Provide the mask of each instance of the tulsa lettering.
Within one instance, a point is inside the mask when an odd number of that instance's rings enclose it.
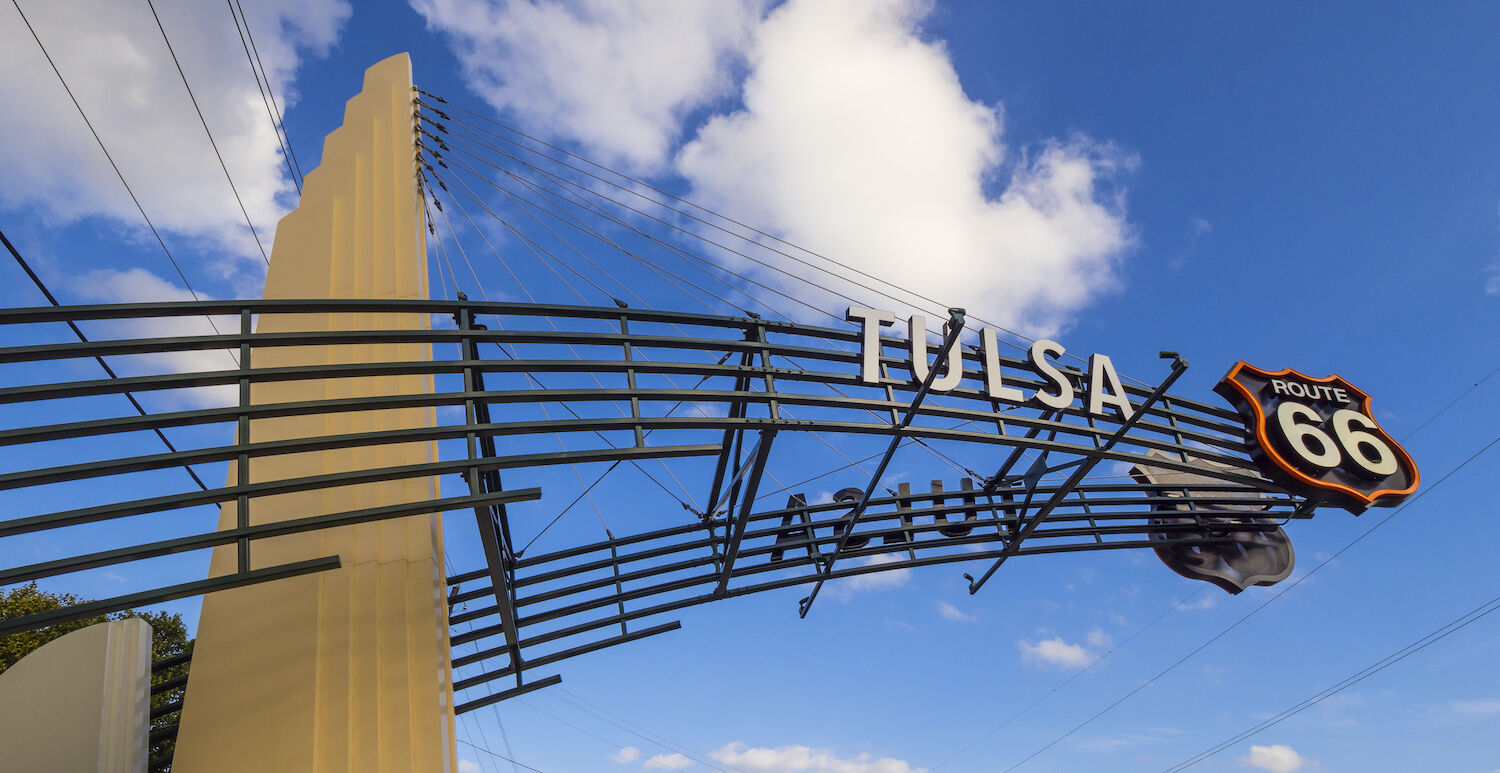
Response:
[[[1014,405],[1033,404],[1053,410],[1065,410],[1074,403],[1075,386],[1068,374],[1053,361],[1065,353],[1064,347],[1055,341],[1044,339],[1034,342],[1025,353],[1029,368],[1043,383],[1038,389],[1028,392],[1006,384],[1002,373],[997,336],[994,330],[985,328],[980,331],[982,371],[986,395],[993,400]],[[1086,411],[1089,415],[1104,418],[1106,407],[1113,407],[1122,420],[1131,418],[1133,408],[1110,358],[1098,353],[1089,356],[1085,388]],[[896,322],[893,312],[850,306],[846,319],[861,324],[861,381],[870,384],[881,384],[881,328]],[[921,384],[929,374],[925,315],[911,315],[908,322],[909,363],[912,380]],[[956,389],[963,379],[962,352],[956,339],[948,351],[946,371],[934,379],[931,390],[940,393]]]

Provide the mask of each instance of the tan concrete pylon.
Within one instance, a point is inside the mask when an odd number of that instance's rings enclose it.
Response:
[[[452,771],[456,764],[440,514],[434,514],[264,540],[251,546],[252,569],[338,553],[344,565],[339,569],[205,596],[173,767],[182,773]],[[424,220],[416,191],[410,59],[401,53],[366,70],[363,91],[347,102],[343,125],[325,140],[321,165],[306,176],[300,205],[278,224],[264,298],[427,298]],[[437,481],[427,477],[254,499],[248,509],[250,523],[263,523],[437,497]],[[433,461],[437,451],[432,443],[411,443],[260,458],[247,465],[253,482]],[[431,408],[371,411],[255,420],[248,435],[254,441],[432,426],[436,421]],[[432,391],[430,375],[256,384],[250,399],[265,403]],[[428,345],[364,344],[255,350],[254,367],[432,359]],[[264,315],[257,331],[429,328],[428,315],[364,314]],[[233,545],[214,551],[211,574],[233,573],[238,555]],[[220,528],[234,527],[238,513],[232,503],[221,511]]]

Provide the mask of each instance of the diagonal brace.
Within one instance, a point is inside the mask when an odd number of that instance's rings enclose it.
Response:
[[[844,519],[840,538],[833,552],[818,573],[816,581],[809,595],[799,602],[799,616],[805,618],[821,588],[831,574],[835,562],[851,537],[854,528],[863,514],[884,472],[903,438],[903,433],[917,416],[921,404],[929,392],[950,351],[959,337],[965,323],[965,310],[961,308],[950,308],[948,330],[937,357],[910,403],[905,409],[905,415],[891,436],[890,443],[858,502]],[[962,367],[961,361],[950,367]]]
[[[726,590],[742,540],[750,519],[750,512],[755,501],[760,481],[765,468],[771,445],[777,433],[776,429],[761,430],[761,436],[753,451],[753,462],[745,469],[749,470],[745,491],[727,543],[715,595],[722,595]]]
[[[1173,359],[1171,373],[1095,452],[1075,468],[1073,472],[1046,503],[1009,542],[1004,552],[977,581],[970,578],[969,593],[974,595],[1008,558],[1016,554],[1025,538],[1031,535],[1087,474],[1103,459],[1103,455],[1117,443],[1145,416],[1148,409],[1165,394],[1170,387],[1188,367],[1186,360],[1174,352],[1162,352],[1161,357]]]

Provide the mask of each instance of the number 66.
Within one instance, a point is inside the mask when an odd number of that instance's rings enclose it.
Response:
[[[1379,478],[1394,474],[1398,469],[1398,460],[1390,447],[1376,435],[1366,431],[1379,428],[1374,421],[1360,412],[1349,409],[1340,409],[1328,420],[1334,431],[1333,438],[1319,426],[1325,421],[1315,409],[1302,403],[1284,402],[1276,408],[1275,417],[1278,429],[1299,460],[1316,468],[1331,469],[1340,465],[1347,456],[1362,473]]]

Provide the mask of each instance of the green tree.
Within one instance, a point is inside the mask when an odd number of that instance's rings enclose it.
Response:
[[[63,623],[36,630],[0,637],[0,673],[45,644],[71,632],[104,621],[140,617],[152,627],[152,663],[190,653],[193,643],[179,614],[127,611]],[[35,582],[7,591],[0,591],[0,620],[44,612],[88,602],[71,594],[45,592]],[[176,745],[174,736],[149,744],[148,759],[165,760],[150,769],[157,773],[165,773],[171,769],[170,755]],[[185,693],[185,683],[151,696],[151,707],[154,712],[179,703]],[[152,671],[152,686],[186,677],[190,663],[185,662],[177,666]],[[180,710],[175,709],[154,718],[150,724],[153,732],[176,725],[180,718]]]

